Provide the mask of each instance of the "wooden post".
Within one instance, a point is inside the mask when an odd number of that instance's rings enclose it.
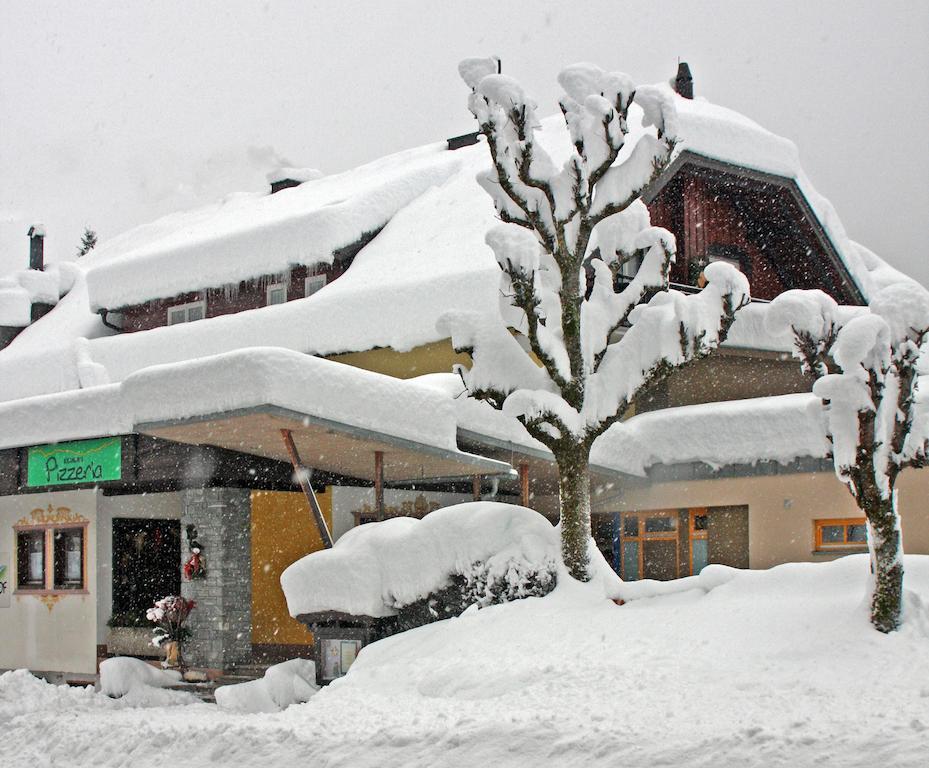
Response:
[[[530,502],[529,485],[529,468],[527,463],[519,463],[519,474],[521,493],[521,502],[522,506],[528,507]]]
[[[320,508],[315,494],[309,481],[308,470],[302,464],[290,431],[282,428],[280,432],[294,468],[295,475],[307,499],[324,547],[328,549],[333,546],[333,540],[327,524]]]
[[[481,475],[474,475],[472,478],[472,493],[474,501],[481,501]]]
[[[383,451],[375,451],[375,508],[377,521],[384,520],[384,498],[383,475],[383,460],[384,456]]]

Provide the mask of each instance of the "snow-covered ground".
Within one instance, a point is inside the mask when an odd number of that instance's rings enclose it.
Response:
[[[275,714],[234,715],[207,704],[137,698],[138,707],[88,691],[49,686],[21,672],[0,675],[0,765],[7,766],[309,766],[503,766],[573,765],[923,766],[929,750],[929,556],[907,556],[907,620],[903,630],[885,637],[869,627],[865,597],[868,564],[866,556],[852,556],[829,564],[788,564],[765,572],[733,572],[717,566],[681,584],[692,589],[617,605],[603,598],[603,584],[564,583],[550,596],[487,608],[399,635],[364,649],[349,674],[304,703]]]

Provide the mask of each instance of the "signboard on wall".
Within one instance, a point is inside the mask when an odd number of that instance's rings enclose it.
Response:
[[[29,447],[28,452],[26,487],[40,487],[89,483],[117,480],[121,479],[122,447],[121,437],[115,437]]]
[[[12,579],[12,571],[9,553],[0,552],[0,608],[5,608],[10,607],[10,596],[13,588]]]

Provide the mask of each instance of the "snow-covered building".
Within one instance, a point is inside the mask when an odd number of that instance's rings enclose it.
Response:
[[[179,212],[101,243],[77,264],[35,273],[55,276],[54,307],[37,318],[23,280],[0,282],[0,325],[12,328],[0,353],[0,583],[0,666],[92,674],[102,653],[131,649],[132,625],[154,598],[180,591],[197,600],[190,654],[192,662],[214,668],[301,654],[311,635],[287,614],[278,576],[289,563],[323,545],[292,464],[308,465],[320,512],[335,538],[362,522],[400,514],[422,515],[439,506],[480,497],[522,502],[555,516],[557,479],[549,453],[510,419],[465,397],[451,366],[464,361],[440,329],[439,318],[451,309],[497,312],[499,270],[483,235],[496,221],[491,200],[474,180],[489,161],[484,144],[455,141],[415,148],[332,177],[307,169],[287,169],[269,178],[274,193],[238,194],[198,211]],[[601,438],[593,450],[595,538],[623,578],[670,578],[695,572],[708,561],[751,567],[831,557],[863,547],[862,520],[826,458],[827,444],[789,340],[764,331],[765,301],[790,288],[822,288],[854,314],[881,287],[907,278],[848,238],[835,211],[813,188],[800,167],[795,146],[734,112],[676,95],[682,137],[673,163],[645,196],[655,222],[673,231],[679,246],[671,278],[680,290],[696,290],[707,263],[720,259],[739,264],[758,300],[741,312],[721,353],[684,371]],[[899,482],[906,548],[929,553],[929,521],[919,505],[929,490],[929,473],[908,473]],[[555,158],[570,142],[560,117],[544,122],[541,138]],[[201,559],[180,576],[195,547]]]

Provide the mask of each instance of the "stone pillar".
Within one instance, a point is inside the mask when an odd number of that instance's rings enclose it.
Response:
[[[195,525],[197,540],[201,544],[206,577],[182,582],[182,595],[198,604],[187,621],[193,635],[184,645],[185,658],[190,665],[226,670],[251,661],[251,572],[250,491],[243,489],[221,488],[196,488],[183,491],[184,508],[181,519],[182,537],[182,564],[191,556],[187,527]]]

